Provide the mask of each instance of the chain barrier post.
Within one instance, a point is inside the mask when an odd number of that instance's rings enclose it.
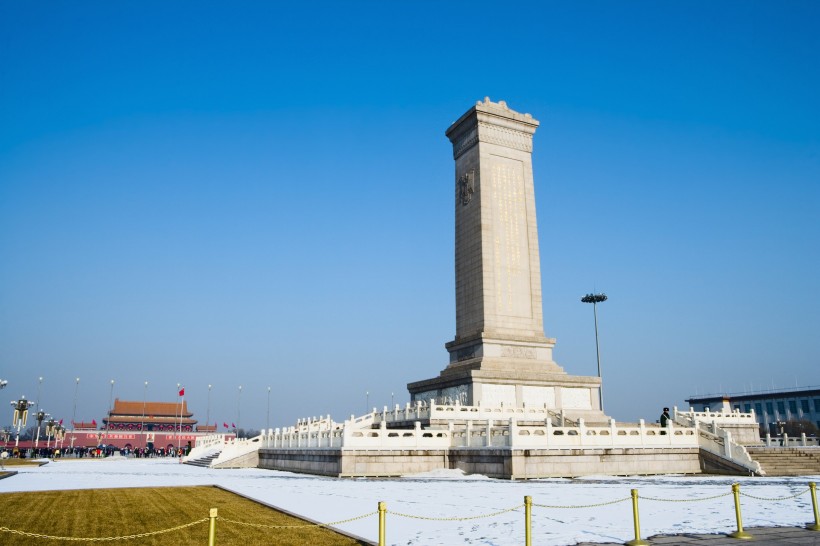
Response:
[[[379,537],[378,546],[386,546],[386,521],[386,511],[387,511],[385,502],[378,502],[379,524]]]
[[[806,525],[807,529],[815,531],[820,531],[820,514],[818,511],[818,507],[816,489],[816,482],[809,482],[810,494],[811,494],[814,517],[815,520],[813,525],[810,523]]]
[[[729,537],[744,540],[753,539],[752,535],[743,530],[741,510],[740,499],[740,484],[735,482],[732,486],[732,491],[734,499],[737,527],[736,531],[728,535]]]
[[[525,546],[532,546],[531,529],[531,520],[532,498],[531,496],[524,496],[525,514]]]
[[[641,539],[640,534],[639,507],[638,509],[638,489],[631,489],[631,494],[633,514],[634,531],[635,537],[634,539],[625,543],[626,546],[649,546],[649,542]]]
[[[209,516],[210,520],[209,525],[209,531],[208,546],[215,546],[216,542],[215,540],[216,534],[216,524],[218,508],[211,508],[209,512]]]

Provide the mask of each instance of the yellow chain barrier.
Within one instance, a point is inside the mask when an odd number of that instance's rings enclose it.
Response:
[[[803,495],[811,491],[808,487],[807,489],[796,494],[784,497],[775,497],[771,498],[754,496],[747,493],[741,491],[740,495],[751,498],[756,500],[767,501],[779,501],[792,499]]]
[[[73,537],[55,536],[28,532],[7,528],[9,527],[0,527],[0,532],[3,532],[36,538],[67,541],[101,542],[108,541],[128,540],[147,537],[171,532],[191,527],[208,521],[210,518],[205,518],[172,528],[130,535],[113,537]]]
[[[712,496],[693,499],[667,499],[650,497],[641,495],[643,496],[639,497],[643,500],[646,500],[662,502],[698,502],[712,500],[719,498],[727,496],[732,495],[732,491]]]
[[[454,517],[431,517],[406,514],[389,510],[386,512],[396,516],[414,519],[434,521],[464,521],[488,518],[515,511],[525,506],[521,504],[511,508],[491,513],[474,516]]]
[[[589,508],[605,506],[612,505],[627,501],[631,499],[631,497],[627,497],[623,498],[610,501],[594,504],[578,505],[549,505],[533,503],[532,505],[538,507],[544,508],[559,509],[572,509]]]
[[[281,529],[282,528],[298,528],[325,527],[339,525],[367,518],[376,515],[378,512],[371,512],[348,519],[324,523],[292,525],[274,525],[254,523],[244,522],[228,519],[223,517],[219,517],[218,520],[223,522],[236,524],[250,527],[261,528]]]

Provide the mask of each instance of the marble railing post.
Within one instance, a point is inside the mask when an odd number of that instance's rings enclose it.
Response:
[[[471,421],[467,421],[466,430],[466,442],[465,447],[472,447],[473,425],[473,421],[469,420]]]
[[[644,445],[646,433],[646,430],[645,423],[644,419],[640,419],[639,422],[639,429],[640,445]]]
[[[488,447],[492,447],[492,432],[493,420],[488,418],[487,423],[487,433],[486,446]]]

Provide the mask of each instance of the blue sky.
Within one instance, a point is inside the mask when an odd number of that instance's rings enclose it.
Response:
[[[197,418],[260,427],[266,425],[267,386],[271,386],[271,426],[289,425],[298,417],[331,413],[336,418],[407,399],[406,383],[435,376],[448,363],[443,344],[454,337],[453,160],[444,130],[476,101],[488,95],[540,120],[533,153],[547,335],[558,338],[555,359],[572,375],[596,374],[592,311],[579,297],[595,289],[610,295],[599,311],[605,409],[619,420],[656,419],[660,409],[696,394],[818,384],[820,240],[820,6],[815,2],[568,2],[564,3],[400,2],[300,3],[140,2],[0,3],[0,377],[8,380],[7,398],[40,394],[42,409],[68,421],[73,411],[74,377],[81,377],[76,418],[100,420],[108,405],[111,378],[115,397],[140,400],[148,380],[148,399],[173,400],[179,382]]]

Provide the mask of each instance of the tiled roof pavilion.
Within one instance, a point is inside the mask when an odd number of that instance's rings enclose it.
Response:
[[[111,429],[134,429],[141,430],[144,422],[146,430],[163,430],[182,426],[182,430],[191,430],[198,421],[191,418],[193,413],[188,410],[187,404],[184,400],[179,403],[173,402],[157,402],[127,401],[116,399],[108,417],[103,419],[104,426],[110,424]]]

